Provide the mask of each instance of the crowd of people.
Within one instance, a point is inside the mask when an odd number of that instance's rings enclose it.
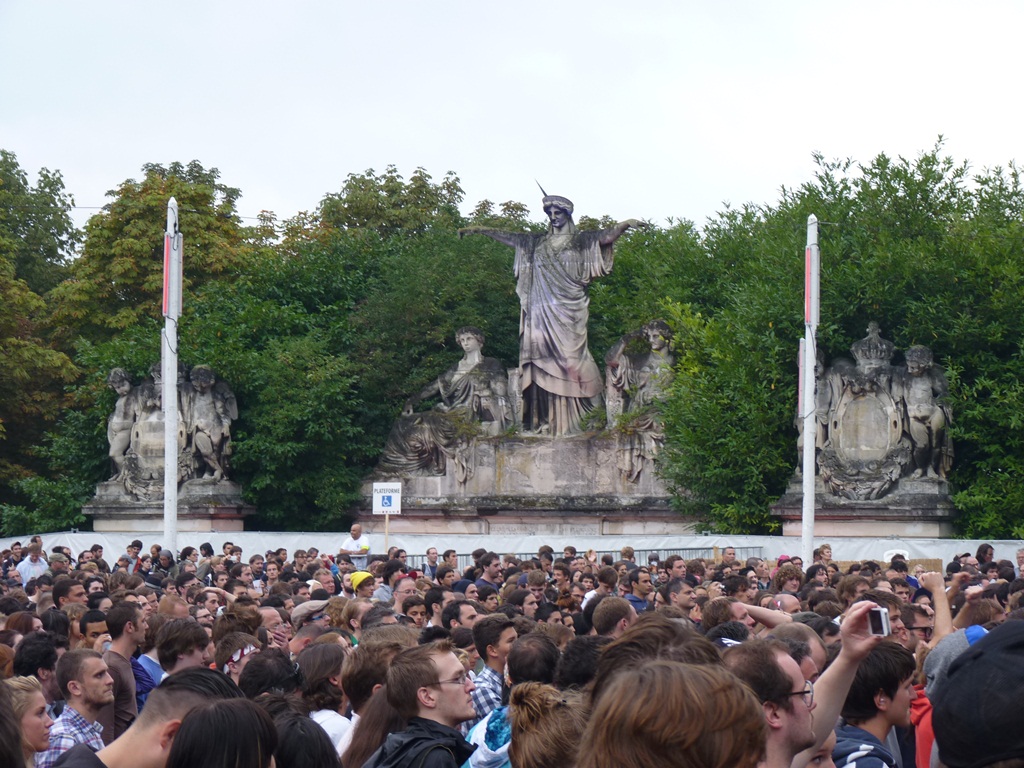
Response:
[[[0,719],[0,765],[46,768],[191,768],[204,765],[249,768],[398,768],[693,767],[1008,768],[1024,765],[1024,715],[1015,700],[1024,674],[1024,548],[1000,561],[990,545],[952,557],[943,572],[927,571],[898,554],[887,561],[838,562],[828,544],[818,547],[810,564],[796,557],[738,559],[732,546],[706,559],[651,553],[640,564],[629,546],[614,555],[543,546],[530,558],[477,549],[462,569],[455,550],[375,554],[358,524],[335,554],[306,549],[247,553],[230,542],[171,551],[136,540],[112,557],[99,544],[76,554],[36,538],[3,551],[0,585],[0,711],[14,714]]]

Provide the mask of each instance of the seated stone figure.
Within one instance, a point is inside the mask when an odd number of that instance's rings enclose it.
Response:
[[[659,402],[664,396],[671,381],[674,357],[668,348],[672,335],[667,323],[657,320],[644,326],[641,332],[625,335],[606,355],[608,391],[607,395],[609,422],[613,421],[620,413],[628,416],[624,424],[609,423],[610,427],[621,426],[625,434],[625,443],[619,457],[619,468],[631,481],[636,482],[646,463],[653,460],[664,443],[663,427],[659,415]],[[629,351],[634,342],[646,343],[647,350],[637,353]]]
[[[464,357],[405,403],[402,415],[396,421],[388,438],[380,465],[379,470],[411,475],[444,475],[449,457],[454,461],[459,479],[464,482],[471,471],[467,457],[466,438],[460,437],[457,421],[452,414],[477,423],[483,435],[494,436],[513,425],[512,414],[508,396],[508,384],[506,372],[498,360],[481,356],[485,337],[478,328],[464,327],[456,331],[456,341],[464,351]],[[428,397],[439,397],[441,401],[431,411],[414,413],[415,405]]]

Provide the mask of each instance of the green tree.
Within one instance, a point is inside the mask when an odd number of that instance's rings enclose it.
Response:
[[[143,166],[143,181],[128,180],[107,194],[115,199],[89,220],[82,254],[71,267],[71,278],[53,289],[53,329],[56,337],[68,345],[79,337],[94,341],[107,339],[147,318],[159,318],[161,311],[166,210],[169,198],[175,196],[179,209],[180,228],[188,240],[184,257],[184,290],[186,297],[201,284],[234,273],[247,249],[245,232],[237,217],[235,205],[241,192],[218,182],[219,172],[194,161],[186,166],[176,162],[166,167],[150,164]]]
[[[127,367],[140,377],[159,356],[159,323],[163,275],[163,241],[167,201],[173,195],[178,199],[181,229],[186,235],[185,283],[186,303],[199,285],[232,273],[250,248],[234,210],[239,191],[218,183],[218,172],[195,163],[143,166],[143,181],[127,180],[111,195],[116,198],[88,223],[82,255],[67,269],[68,277],[47,294],[50,312],[44,313],[42,302],[15,286],[11,289],[25,308],[12,299],[0,305],[0,316],[11,310],[24,342],[16,351],[31,356],[37,369],[26,373],[23,365],[8,372],[12,393],[0,406],[21,412],[27,422],[17,428],[18,442],[10,444],[12,459],[5,456],[11,490],[1,497],[5,530],[59,528],[82,522],[80,505],[91,496],[96,482],[107,477],[105,422],[114,397],[105,387],[105,377],[113,366]],[[50,207],[67,215],[59,174],[45,174],[35,193],[55,198]],[[78,371],[65,355],[51,350],[43,355],[44,340],[75,352]],[[50,221],[51,242],[60,242],[59,218],[55,212]],[[46,266],[51,277],[55,274],[53,261],[39,257],[25,263]],[[63,395],[55,385],[69,385],[79,370],[82,376]],[[44,439],[43,432],[52,426],[63,403],[57,427]],[[49,366],[49,390],[44,366]]]
[[[431,176],[422,168],[417,168],[407,182],[392,164],[383,173],[378,176],[372,168],[361,174],[349,174],[340,193],[326,195],[320,205],[319,215],[325,227],[336,229],[351,229],[372,230],[385,237],[401,233],[404,237],[417,234],[430,227],[455,229],[462,220],[457,207],[464,197],[458,177],[449,171],[441,183],[434,183]]]
[[[16,278],[14,266],[5,256],[0,255],[0,359],[4,360],[0,368],[0,503],[15,501],[12,484],[21,479],[32,476],[41,467],[38,458],[32,455],[31,448],[40,441],[43,433],[57,415],[61,402],[61,386],[73,378],[75,370],[67,356],[53,349],[39,333],[38,323],[45,310],[43,300],[29,289],[25,282]]]
[[[49,420],[34,420],[37,431],[28,453],[36,463],[37,472],[20,474],[7,504],[0,504],[0,522],[6,535],[14,535],[87,526],[91,524],[82,513],[82,507],[94,494],[97,483],[108,478],[111,472],[106,431],[107,419],[113,408],[117,395],[107,387],[106,378],[112,367],[123,367],[139,382],[148,374],[150,365],[159,358],[159,323],[154,320],[145,320],[111,340],[96,344],[80,340],[76,345],[74,376],[68,375],[61,410]]]
[[[13,264],[15,277],[24,281],[32,292],[42,296],[66,277],[67,268],[80,236],[70,217],[73,200],[65,191],[61,174],[44,168],[39,171],[37,185],[31,186],[14,153],[0,149],[0,256]]]
[[[822,319],[817,342],[828,358],[848,354],[850,343],[864,336],[869,321],[877,319],[900,350],[919,343],[931,346],[939,363],[949,367],[957,460],[951,479],[964,533],[982,536],[1009,536],[1022,532],[1017,516],[1022,500],[1020,439],[1014,425],[1021,396],[1020,340],[1024,331],[1024,292],[1019,269],[1021,193],[1017,170],[994,170],[971,178],[965,165],[942,155],[939,146],[911,160],[880,155],[867,165],[819,160],[817,177],[795,190],[785,190],[777,205],[726,211],[704,229],[704,246],[720,277],[721,306],[679,305],[672,318],[679,334],[681,360],[666,418],[666,475],[676,488],[688,490],[680,505],[706,515],[715,527],[729,531],[765,531],[775,527],[766,509],[782,492],[796,462],[794,417],[797,342],[802,336],[802,254],[807,215],[814,213],[822,220]]]
[[[45,468],[46,459],[34,451],[46,429],[52,426],[62,403],[64,385],[74,377],[76,371],[67,356],[53,348],[40,326],[47,313],[42,294],[60,280],[77,236],[68,214],[72,201],[65,195],[60,174],[41,169],[37,186],[31,187],[14,154],[0,149],[0,361],[0,505],[17,503],[25,499],[15,486]]]

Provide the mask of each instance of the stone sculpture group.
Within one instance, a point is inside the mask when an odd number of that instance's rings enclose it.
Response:
[[[602,389],[600,372],[588,348],[589,286],[591,281],[613,271],[613,244],[628,228],[643,226],[640,221],[631,218],[601,231],[578,231],[572,219],[573,203],[565,197],[544,195],[543,206],[550,223],[545,234],[518,233],[482,227],[472,227],[460,230],[460,235],[475,234],[486,236],[515,249],[514,269],[521,306],[519,339],[520,343],[519,376],[523,401],[522,422],[525,431],[563,437],[580,432],[583,416],[600,404]]]
[[[670,350],[672,334],[667,324],[660,320],[650,322],[640,331],[625,335],[606,355],[607,376],[606,405],[609,428],[621,427],[624,437],[619,453],[618,467],[630,481],[636,482],[644,468],[653,461],[664,444],[664,435],[660,414],[660,405],[671,382],[675,359]]]
[[[948,385],[944,371],[934,363],[931,350],[924,346],[912,346],[904,352],[905,366],[891,365],[896,345],[881,337],[878,323],[871,322],[866,337],[850,346],[855,362],[842,358],[834,360],[828,368],[819,367],[815,397],[816,423],[815,447],[818,471],[831,493],[849,499],[869,500],[883,497],[903,478],[938,482],[945,478],[952,465],[953,451],[947,428],[953,418],[947,401]]]
[[[515,248],[514,269],[520,301],[519,365],[506,372],[498,360],[481,356],[484,334],[477,328],[461,328],[455,338],[465,353],[463,359],[410,399],[390,432],[378,471],[402,475],[444,475],[452,461],[458,481],[463,484],[473,473],[472,445],[474,436],[494,437],[515,428],[524,435],[563,438],[583,433],[587,414],[601,405],[605,389],[600,372],[588,346],[589,283],[613,270],[613,244],[627,229],[644,225],[633,218],[599,231],[579,231],[572,220],[573,203],[563,196],[545,195],[542,202],[550,225],[544,234],[521,233],[471,226],[458,233],[483,235]],[[656,405],[671,375],[672,357],[667,347],[671,338],[667,325],[659,320],[624,338],[607,355],[609,426],[622,414],[627,420],[618,464],[625,477],[634,482],[664,442]],[[441,400],[431,411],[415,413],[415,405],[432,396]]]
[[[109,482],[122,485],[127,496],[143,501],[159,497],[163,489],[164,429],[160,364],[151,367],[151,377],[135,386],[125,369],[114,368],[106,380],[119,396],[106,426],[113,474]],[[210,366],[198,365],[187,372],[179,368],[178,393],[178,442],[177,473],[179,485],[191,480],[221,481],[226,478],[231,450],[231,424],[238,416],[236,399],[227,383],[218,380]]]

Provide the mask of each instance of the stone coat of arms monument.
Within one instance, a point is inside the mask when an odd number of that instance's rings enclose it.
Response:
[[[850,346],[854,360],[838,358],[817,370],[815,395],[816,427],[813,443],[816,456],[816,529],[823,535],[900,535],[949,536],[954,513],[946,477],[952,465],[953,447],[947,430],[953,418],[947,399],[948,385],[944,371],[934,363],[931,349],[918,345],[904,351],[905,365],[892,365],[896,345],[882,337],[879,324],[871,322],[867,336]],[[799,531],[802,491],[798,474],[785,495],[772,509],[782,518],[785,532]],[[807,435],[801,435],[797,450],[806,450]]]

